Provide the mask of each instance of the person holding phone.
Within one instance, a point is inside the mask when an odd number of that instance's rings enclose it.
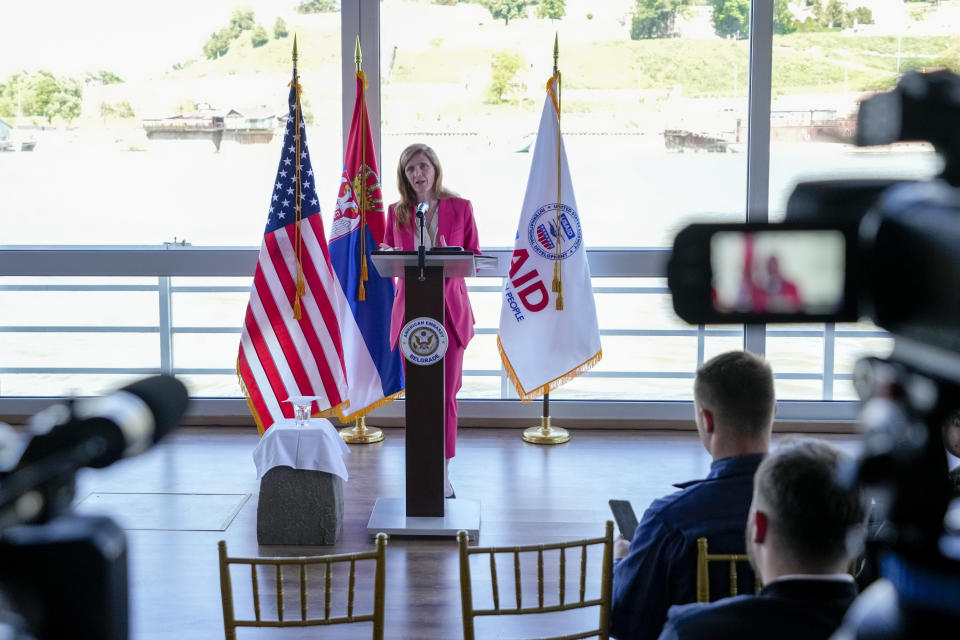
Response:
[[[387,223],[381,248],[409,251],[417,250],[420,244],[420,228],[415,216],[419,208],[424,214],[423,242],[427,250],[437,247],[458,246],[475,254],[480,254],[477,230],[470,201],[460,197],[443,186],[443,172],[437,155],[432,148],[424,144],[413,144],[403,150],[398,163],[397,178],[400,200],[388,207]],[[462,368],[464,351],[474,334],[474,317],[463,277],[444,278],[445,319],[444,326],[448,336],[448,345],[445,357],[445,448],[444,485],[446,497],[455,497],[448,470],[449,460],[455,456],[458,408],[456,395],[462,384]],[[405,285],[401,278],[397,285],[392,311],[390,332],[391,348],[395,348],[405,321]]]
[[[631,541],[619,536],[615,542],[614,555],[617,560],[614,570],[611,635],[620,640],[654,640],[659,636],[671,605],[696,601],[696,538],[706,536],[713,551],[728,553],[745,553],[744,531],[753,490],[753,476],[769,448],[775,405],[773,376],[770,366],[761,358],[746,351],[733,351],[713,357],[698,369],[694,384],[695,421],[701,442],[713,459],[708,476],[703,479],[674,485],[680,490],[654,501],[643,514]],[[744,592],[751,592],[754,578],[751,571],[742,571],[739,578]],[[729,592],[729,585],[719,583],[711,586],[711,593]]]

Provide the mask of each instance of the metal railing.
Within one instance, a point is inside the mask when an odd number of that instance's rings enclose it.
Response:
[[[102,247],[76,248],[16,247],[0,248],[0,277],[110,276],[115,277],[146,276],[157,279],[155,284],[5,283],[0,279],[0,292],[148,292],[157,294],[157,324],[96,326],[76,325],[10,325],[0,320],[0,336],[22,333],[93,334],[155,334],[159,342],[159,362],[157,367],[50,366],[12,366],[0,361],[0,375],[48,374],[99,374],[146,375],[161,373],[180,375],[234,375],[233,363],[226,367],[175,367],[174,336],[192,334],[239,334],[241,326],[178,326],[173,323],[173,296],[180,293],[247,293],[250,285],[174,285],[174,277],[252,277],[258,251],[251,248],[199,248],[170,245],[163,249]],[[697,355],[687,371],[608,370],[586,372],[586,378],[649,379],[694,379],[696,366],[704,361],[707,338],[744,336],[741,327],[716,328],[701,326],[655,329],[601,329],[601,336],[650,338],[673,337],[696,338]],[[766,329],[767,338],[811,338],[823,340],[823,364],[821,372],[777,372],[777,380],[820,380],[823,400],[832,400],[834,381],[850,379],[850,374],[835,372],[834,353],[837,338],[886,337],[883,331],[840,330],[828,323],[823,329]],[[593,278],[663,278],[668,253],[666,249],[587,250]],[[576,404],[590,404],[591,415],[619,420],[639,418],[678,420],[690,417],[689,401],[557,399],[558,414],[578,412]],[[501,392],[498,400],[461,400],[463,415],[494,418],[503,415],[538,415],[533,403],[519,410],[515,392],[502,368],[494,369],[466,369],[463,377],[498,378]],[[847,402],[781,401],[778,417],[789,419],[849,421],[855,414],[854,403]],[[242,398],[195,398],[195,413],[203,415],[246,415],[247,409]],[[489,275],[499,279],[498,284],[472,284],[467,288],[473,293],[500,293],[511,253],[506,248],[485,251],[500,258],[500,270]],[[0,415],[23,415],[51,398],[0,397]],[[594,287],[595,294],[634,295],[665,295],[670,292],[663,286],[612,286],[601,284]],[[394,417],[403,414],[396,403],[380,409],[378,415]],[[497,327],[477,326],[477,335],[496,335]]]

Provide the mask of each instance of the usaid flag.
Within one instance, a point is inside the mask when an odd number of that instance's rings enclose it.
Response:
[[[502,301],[498,341],[502,361],[522,401],[528,401],[553,390],[593,367],[602,357],[598,324],[581,223],[560,131],[558,102],[556,94],[559,76],[555,75],[547,82],[547,94],[538,131],[528,183]]]

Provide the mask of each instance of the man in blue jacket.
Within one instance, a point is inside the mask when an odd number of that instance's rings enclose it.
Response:
[[[644,513],[631,542],[620,538],[616,541],[611,634],[621,640],[654,640],[659,636],[671,605],[696,601],[696,539],[706,536],[712,551],[723,553],[745,553],[744,531],[753,490],[753,475],[768,450],[776,402],[772,371],[762,358],[745,351],[732,351],[712,358],[698,369],[694,385],[695,420],[701,441],[713,460],[709,474],[705,479],[675,485],[679,491],[654,501]],[[711,593],[729,593],[729,581],[720,576],[711,580]],[[752,592],[754,578],[750,571],[743,571],[740,583],[742,592]]]
[[[847,609],[857,595],[856,583],[847,570],[862,541],[865,528],[865,510],[857,488],[836,481],[841,452],[822,441],[806,439],[782,444],[760,465],[755,477],[755,490],[746,528],[747,544],[751,562],[762,578],[764,585],[758,594],[727,598],[711,603],[695,603],[671,607],[660,640],[708,640],[714,638],[801,640],[827,640],[839,626]]]

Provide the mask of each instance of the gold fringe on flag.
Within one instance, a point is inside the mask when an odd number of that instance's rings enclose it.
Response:
[[[238,356],[236,364],[236,371],[240,387],[252,416],[254,419],[260,435],[262,436],[265,431],[262,420],[257,411],[253,403],[240,371],[240,360]]]
[[[348,423],[362,417],[379,408],[396,400],[403,398],[405,394],[405,390],[401,390],[389,396],[384,397],[372,404],[360,410],[353,413],[347,413],[343,411],[338,411],[338,419],[344,423]]]
[[[524,390],[501,343],[499,334],[497,340],[498,349],[506,372],[514,385],[522,402],[529,402],[560,387],[593,368],[602,359],[602,349],[579,365],[558,377],[530,391]]]
[[[328,418],[337,416],[348,408],[350,404],[350,400],[345,400],[337,405],[321,411],[310,414],[312,418]]]

